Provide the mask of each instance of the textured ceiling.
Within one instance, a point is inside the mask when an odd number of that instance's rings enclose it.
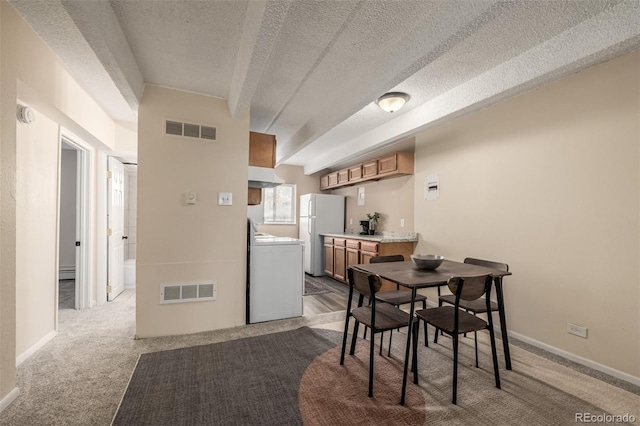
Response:
[[[61,58],[81,85],[117,120],[134,121],[145,83],[228,99],[231,116],[239,118],[250,112],[250,130],[275,134],[278,139],[278,163],[303,165],[307,173],[345,164],[400,142],[404,148],[412,135],[427,126],[491,104],[640,47],[640,0],[514,1],[337,0],[333,1],[307,0],[162,1],[156,0],[13,0],[9,1]],[[387,91],[405,91],[412,97],[404,109],[393,114],[383,113],[373,102]]]

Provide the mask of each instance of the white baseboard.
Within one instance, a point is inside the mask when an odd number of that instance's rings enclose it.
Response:
[[[566,359],[596,370],[640,387],[640,378],[585,358],[536,340],[515,332],[508,330],[508,336],[516,339],[554,354]],[[496,314],[494,317],[494,329],[497,336],[501,336],[500,324]],[[430,308],[438,306],[437,302],[427,300],[427,304]]]
[[[49,333],[42,338],[24,352],[16,357],[16,366],[18,366],[36,352],[52,339],[58,333],[54,330]]]
[[[61,265],[59,268],[59,280],[68,280],[75,279],[75,266],[71,265]]]
[[[1,412],[6,408],[19,396],[20,392],[18,388],[16,387],[6,396],[1,400],[0,401],[0,412]]]
[[[633,384],[640,387],[640,378],[596,362],[571,353],[558,348],[536,340],[515,332],[509,331],[509,336],[534,346],[555,354],[569,360],[609,375]]]

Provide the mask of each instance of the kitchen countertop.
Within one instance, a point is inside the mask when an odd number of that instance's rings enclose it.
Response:
[[[373,235],[362,235],[355,233],[321,233],[320,235],[337,238],[342,238],[355,239],[382,243],[401,242],[417,242],[418,238],[416,233],[411,233],[407,232],[403,233],[383,231],[382,233]]]

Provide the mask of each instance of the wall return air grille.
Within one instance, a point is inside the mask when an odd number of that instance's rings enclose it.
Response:
[[[190,137],[193,138],[216,141],[216,128],[197,124],[184,123],[176,121],[166,120],[165,123],[165,134],[169,135]]]
[[[160,304],[192,302],[216,300],[216,281],[212,281],[210,282],[200,282],[169,284],[162,284],[160,290]]]

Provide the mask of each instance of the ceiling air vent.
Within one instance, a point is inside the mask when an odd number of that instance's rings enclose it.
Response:
[[[187,283],[175,284],[162,284],[160,290],[160,304],[191,302],[216,300],[216,281],[210,282]]]
[[[178,122],[177,121],[165,120],[165,135],[183,136],[193,138],[209,140],[215,141],[217,132],[215,127],[206,126],[202,125]]]

